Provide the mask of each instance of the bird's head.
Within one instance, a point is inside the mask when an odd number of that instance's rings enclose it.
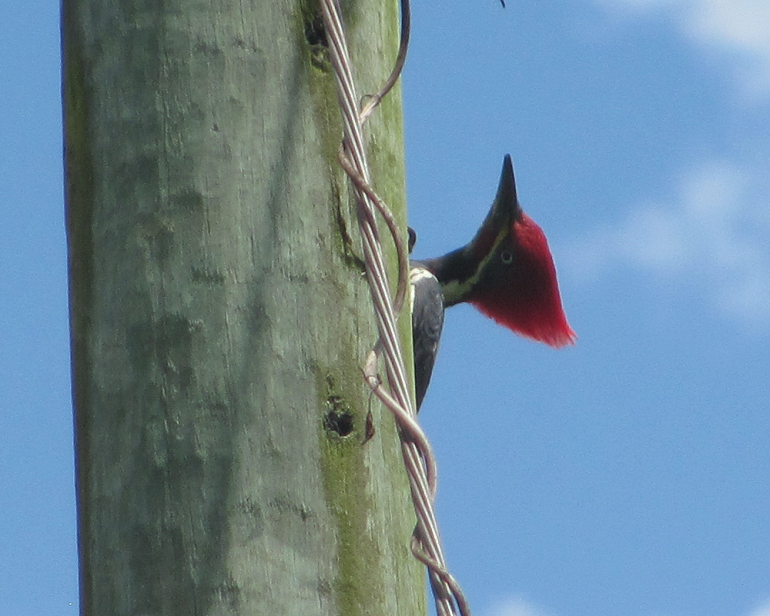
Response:
[[[567,321],[562,305],[555,268],[546,237],[542,230],[521,208],[518,202],[511,158],[506,154],[496,197],[489,213],[472,241],[465,246],[442,257],[425,261],[426,265],[437,277],[441,283],[447,307],[462,302],[469,302],[484,314],[520,335],[558,348],[575,342],[576,336]]]

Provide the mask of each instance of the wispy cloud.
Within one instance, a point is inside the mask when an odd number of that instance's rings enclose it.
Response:
[[[520,597],[514,596],[505,599],[494,604],[492,608],[484,613],[488,616],[552,616],[551,613],[532,603]]]
[[[489,610],[485,611],[485,616],[553,616],[553,614],[534,604],[525,600],[519,596],[512,596],[498,602]],[[747,616],[770,616],[770,600],[761,604],[755,609],[750,612]]]
[[[766,601],[766,602],[762,604],[749,614],[749,616],[770,616],[770,601]]]
[[[711,51],[719,52],[729,59],[734,73],[740,80],[744,93],[766,100],[770,96],[770,3],[766,0],[596,0],[599,4],[611,10],[628,14],[662,13],[670,16],[684,35],[697,44]]]
[[[770,328],[770,207],[767,182],[762,175],[723,161],[712,161],[695,167],[680,177],[672,195],[659,200],[638,205],[622,220],[599,229],[565,247],[560,261],[576,279],[593,280],[618,268],[631,267],[658,277],[676,278],[678,282],[700,286],[716,307],[728,316],[763,329]]]

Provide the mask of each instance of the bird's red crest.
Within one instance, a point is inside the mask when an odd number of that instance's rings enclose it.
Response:
[[[481,312],[520,335],[556,347],[561,347],[575,342],[576,336],[567,321],[562,305],[554,263],[545,235],[540,227],[522,211],[512,225],[510,241],[506,247],[511,253],[510,263],[498,269],[500,279],[493,285],[483,285],[467,299]]]

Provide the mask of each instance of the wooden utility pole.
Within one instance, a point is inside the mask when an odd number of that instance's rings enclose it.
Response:
[[[413,517],[393,421],[369,394],[360,369],[376,335],[348,183],[335,158],[343,131],[316,0],[239,0],[138,2],[133,0],[63,0],[65,151],[82,614],[90,616],[331,615],[425,614],[424,574],[408,550]],[[360,92],[375,92],[390,70],[398,39],[397,1],[361,0],[343,2]],[[400,90],[395,90],[367,125],[374,182],[403,221],[404,184]],[[364,444],[365,416],[372,408],[376,435]]]

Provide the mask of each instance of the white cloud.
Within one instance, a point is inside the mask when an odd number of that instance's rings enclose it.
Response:
[[[662,13],[671,17],[679,29],[688,39],[709,50],[725,54],[732,60],[731,64],[746,94],[766,100],[770,95],[770,9],[768,0],[597,0],[598,3],[616,12],[633,13]]]
[[[494,604],[491,610],[484,611],[485,616],[553,616],[551,613],[538,606],[533,604],[518,596],[511,596]],[[770,601],[766,601],[750,612],[747,616],[770,616]]]
[[[495,603],[491,609],[485,611],[483,616],[553,616],[552,613],[526,600],[519,596],[513,595]],[[758,604],[758,606],[746,616],[770,616],[770,600]]]
[[[770,209],[769,188],[762,175],[726,162],[713,161],[695,167],[679,179],[673,195],[663,201],[643,204],[629,213],[625,220],[609,225],[566,247],[560,261],[576,279],[590,280],[622,267],[631,267],[661,278],[673,279],[680,285],[698,285],[716,307],[725,314],[742,322],[765,329],[770,327]]]
[[[514,596],[505,599],[496,603],[491,609],[486,612],[487,616],[551,616],[551,614],[534,604],[523,599],[524,598]]]
[[[770,616],[770,601],[768,601],[762,604],[757,608],[750,613],[749,616]]]

